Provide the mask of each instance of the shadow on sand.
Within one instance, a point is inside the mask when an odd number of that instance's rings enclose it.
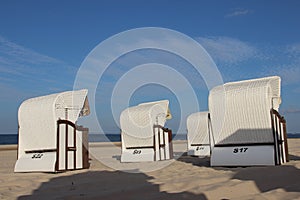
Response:
[[[298,156],[289,154],[289,160],[292,161],[299,161],[300,159],[300,157]]]
[[[213,169],[218,170],[232,171],[234,174],[231,179],[236,179],[244,181],[254,181],[256,185],[261,192],[267,192],[272,190],[281,188],[289,192],[300,192],[300,169],[290,165],[283,165],[279,166],[272,166],[256,167],[252,166],[246,167],[213,167]],[[208,157],[203,158],[188,156],[184,154],[177,160],[179,161],[189,163],[201,167],[210,167],[210,158]],[[289,157],[290,161],[299,161],[300,157],[290,154]]]
[[[173,193],[168,193],[160,190],[158,185],[150,182],[152,178],[142,173],[136,173],[136,174],[117,171],[112,172],[110,171],[90,171],[88,172],[80,173],[67,176],[65,174],[61,174],[47,182],[44,183],[29,196],[22,196],[18,199],[138,199],[136,200],[145,199],[191,199],[204,200],[208,198],[203,194],[197,195],[189,192]]]
[[[282,189],[289,192],[300,192],[300,170],[293,166],[282,165],[284,166],[261,167],[253,167],[241,168],[231,179],[246,180],[250,181],[248,180],[254,181],[256,185],[261,192],[267,192],[272,190],[281,188]]]
[[[188,156],[187,153],[185,153],[181,155],[177,160],[182,162],[189,163],[196,166],[203,167],[210,167],[210,157],[206,157],[200,158],[196,156]]]

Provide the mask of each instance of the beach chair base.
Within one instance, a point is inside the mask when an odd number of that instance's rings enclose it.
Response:
[[[196,156],[203,157],[210,156],[211,148],[210,150],[210,145],[190,145],[187,154],[190,156]]]
[[[89,168],[88,136],[88,129],[77,125],[67,120],[58,120],[57,125],[56,148],[40,149],[29,149],[24,151],[19,157],[15,165],[14,172],[52,172],[72,170],[80,169]]]
[[[266,166],[275,165],[274,146],[272,145],[260,146],[256,146],[252,145],[246,146],[242,145],[240,146],[236,145],[238,146],[222,147],[214,147],[212,151],[211,160],[211,166]]]
[[[136,148],[134,149],[129,149],[123,150],[121,157],[121,162],[145,162],[154,161],[154,149],[152,148]]]
[[[55,170],[56,156],[56,152],[49,152],[45,153],[29,153],[24,155],[17,160],[15,167],[15,172],[54,172]]]

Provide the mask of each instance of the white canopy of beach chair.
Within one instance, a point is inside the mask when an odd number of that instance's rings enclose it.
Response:
[[[78,91],[70,91],[33,98],[27,100],[22,103],[19,108],[18,115],[19,126],[18,157],[15,167],[15,172],[44,171],[50,172],[62,170],[83,168],[87,167],[86,159],[88,145],[87,136],[88,130],[87,128],[79,127],[75,124],[79,116],[83,116],[88,115],[90,111],[87,96],[87,90],[80,90]]]
[[[187,119],[187,126],[188,134],[187,132],[188,151],[188,155],[204,157],[205,156],[210,156],[211,152],[211,147],[212,141],[211,143],[212,138],[210,129],[209,116],[209,112],[198,112],[190,115]]]
[[[214,88],[210,91],[209,98],[209,109],[211,120],[214,142],[215,142],[211,157],[211,166],[238,166],[261,165],[273,165],[282,163],[287,160],[287,148],[285,128],[285,123],[282,117],[278,115],[279,106],[281,102],[280,95],[280,77],[275,76],[262,78],[228,83]]]
[[[172,140],[171,130],[164,128],[165,123],[167,119],[171,117],[168,106],[170,102],[167,100],[138,104],[140,105],[132,107],[126,109],[121,113],[120,120],[121,131],[122,149],[121,162],[134,162],[151,161],[168,159],[172,158],[172,147],[171,138]]]

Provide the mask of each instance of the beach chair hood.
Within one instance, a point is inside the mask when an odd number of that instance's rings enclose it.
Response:
[[[254,79],[236,82],[231,82],[214,88],[210,91],[209,98],[209,107],[213,129],[214,140],[216,144],[220,144],[224,143],[228,144],[267,142],[273,142],[273,137],[270,114],[270,110],[273,109],[278,110],[281,102],[280,95],[280,77],[275,76],[256,79]]]
[[[168,107],[170,101],[166,100],[161,101],[144,103],[125,109],[121,114],[120,119],[120,123],[122,131],[122,136],[126,147],[149,146],[153,145],[153,125],[159,125],[163,127],[167,119],[171,118],[171,114]]]

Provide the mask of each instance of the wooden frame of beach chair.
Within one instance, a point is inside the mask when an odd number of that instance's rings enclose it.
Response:
[[[159,101],[139,104],[138,106],[134,106],[126,109],[122,112],[120,117],[121,135],[122,147],[121,162],[142,162],[164,160],[171,159],[173,158],[172,139],[172,131],[169,129],[163,127],[167,119],[171,117],[168,107],[170,101],[166,100]]]
[[[76,122],[79,116],[84,116],[89,114],[89,106],[87,96],[87,90],[80,90],[78,91],[70,91],[29,99],[25,101],[20,105],[18,113],[19,128],[18,155],[18,159],[15,165],[15,172],[52,172],[78,169],[89,168],[88,137],[88,129],[81,126],[77,126]]]
[[[210,117],[209,112],[205,111],[207,112],[199,112],[191,114],[187,119],[187,136],[188,150],[187,154],[193,156],[205,157],[211,155],[211,145],[213,144],[212,139],[210,123]]]
[[[275,76],[229,83],[227,83],[221,86],[217,86],[210,91],[209,98],[209,107],[211,119],[213,135],[215,144],[212,151],[211,160],[211,166],[241,166],[264,165],[280,165],[288,160],[288,149],[285,120],[278,113],[279,106],[281,102],[280,95],[280,77]]]

